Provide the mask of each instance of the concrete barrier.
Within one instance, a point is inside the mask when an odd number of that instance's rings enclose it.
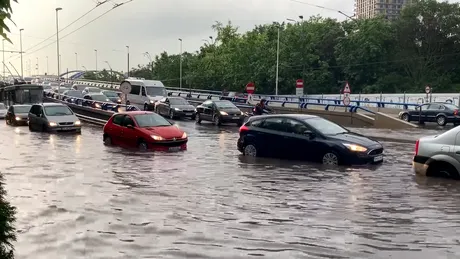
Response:
[[[377,128],[398,129],[418,128],[418,125],[413,124],[391,116],[387,114],[381,112],[377,112],[374,116],[374,127]]]

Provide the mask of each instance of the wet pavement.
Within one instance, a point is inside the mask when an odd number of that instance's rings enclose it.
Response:
[[[237,128],[233,126],[218,128],[209,124],[197,125],[191,122],[178,122],[190,137],[188,151],[179,153],[140,153],[102,145],[101,128],[85,125],[82,135],[55,135],[28,132],[27,127],[17,128],[8,127],[0,121],[0,171],[5,175],[9,200],[18,208],[18,241],[15,246],[17,258],[271,258],[460,258],[460,249],[457,229],[460,221],[460,185],[454,181],[418,178],[411,172],[410,165],[414,147],[409,144],[385,143],[385,163],[379,167],[343,168],[332,169],[308,163],[262,159],[248,159],[240,156],[236,148]]]

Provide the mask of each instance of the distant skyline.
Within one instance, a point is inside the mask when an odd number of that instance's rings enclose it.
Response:
[[[217,21],[225,23],[230,20],[242,32],[252,29],[255,25],[270,23],[274,21],[282,22],[289,18],[295,19],[302,14],[306,19],[314,14],[343,20],[346,18],[337,12],[339,10],[352,17],[354,0],[218,0],[191,0],[187,1],[177,0],[134,0],[111,11],[88,25],[65,37],[68,34],[109,10],[115,5],[128,0],[110,0],[106,3],[101,5],[71,26],[60,33],[60,53],[62,57],[61,71],[80,69],[84,66],[90,71],[96,68],[95,48],[98,52],[98,69],[109,68],[105,61],[109,62],[113,69],[126,72],[127,68],[127,52],[126,45],[130,46],[130,67],[135,67],[139,64],[145,64],[150,61],[141,54],[148,51],[153,57],[164,51],[171,53],[179,53],[180,44],[178,38],[183,38],[183,51],[194,52],[205,42],[202,40],[216,35],[210,27]],[[19,4],[13,3],[13,20],[16,25],[6,22],[12,31],[9,35],[13,45],[5,41],[5,50],[20,51],[19,30],[23,28],[24,75],[28,75],[28,63],[31,62],[32,74],[36,74],[36,65],[38,57],[39,74],[47,73],[46,56],[48,56],[49,74],[57,74],[56,35],[39,45],[36,45],[56,33],[56,24],[55,7],[61,7],[59,14],[59,27],[62,29],[96,6],[96,0],[51,0],[31,1],[19,0]],[[21,74],[19,54],[5,53],[5,64],[11,62]],[[78,59],[76,65],[75,52]],[[314,5],[326,7],[321,8]]]

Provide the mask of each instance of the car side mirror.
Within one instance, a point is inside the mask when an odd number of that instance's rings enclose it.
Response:
[[[309,130],[307,130],[303,132],[304,135],[310,137],[308,138],[312,139],[316,137],[316,134],[313,132]]]
[[[133,129],[134,129],[134,126],[130,124],[126,126],[128,127],[126,128]]]

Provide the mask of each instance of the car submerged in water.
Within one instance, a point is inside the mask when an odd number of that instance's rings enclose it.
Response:
[[[103,140],[105,145],[116,145],[124,147],[137,148],[141,151],[145,151],[149,150],[156,151],[178,151],[187,149],[188,138],[186,133],[161,116],[155,113],[146,111],[133,111],[129,112],[119,113],[112,115],[103,128]]]
[[[263,115],[250,117],[244,125],[240,127],[240,137],[237,143],[238,150],[246,156],[259,157],[259,156],[311,161],[321,163],[327,165],[345,165],[378,164],[383,162],[383,146],[379,142],[358,134],[352,132],[332,122],[320,117],[311,115],[291,114],[280,114],[278,115]]]

